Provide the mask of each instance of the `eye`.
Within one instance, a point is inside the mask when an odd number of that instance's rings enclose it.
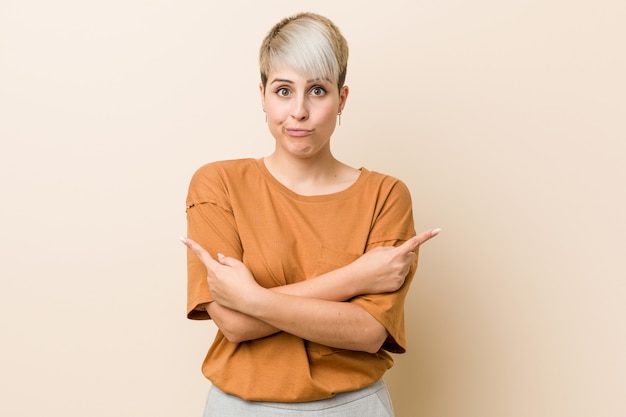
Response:
[[[281,97],[285,97],[289,96],[290,92],[287,88],[283,87],[280,87],[276,92],[277,95]]]
[[[311,94],[315,96],[323,96],[326,94],[326,90],[323,88],[319,86],[318,86],[311,88]]]

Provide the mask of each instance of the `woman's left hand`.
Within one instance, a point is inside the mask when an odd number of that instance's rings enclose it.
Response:
[[[223,306],[233,310],[240,311],[246,300],[254,299],[254,292],[262,289],[255,280],[248,268],[241,262],[233,258],[218,254],[216,261],[211,254],[196,242],[189,238],[181,238],[181,241],[200,259],[207,269],[207,279],[214,301]]]

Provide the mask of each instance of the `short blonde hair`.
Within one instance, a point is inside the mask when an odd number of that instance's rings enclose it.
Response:
[[[293,16],[283,19],[272,28],[262,43],[259,56],[262,86],[266,86],[268,75],[271,69],[286,66],[311,77],[336,81],[339,88],[344,86],[347,71],[348,51],[347,42],[339,30],[328,18],[312,13],[300,13]]]

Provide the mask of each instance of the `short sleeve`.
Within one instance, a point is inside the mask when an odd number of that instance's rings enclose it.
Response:
[[[404,302],[409,289],[410,284],[416,271],[417,263],[414,263],[411,267],[404,284],[398,291],[391,293],[362,295],[350,301],[360,306],[367,311],[385,327],[389,334],[388,338],[383,344],[382,348],[393,353],[404,353],[406,350],[406,341],[404,311]]]
[[[412,211],[412,202],[408,188],[400,180],[395,180],[388,193],[382,200],[380,210],[369,236],[366,252],[380,246],[398,246],[415,235]],[[381,348],[393,353],[404,353],[406,349],[406,341],[404,315],[404,302],[417,267],[417,262],[411,266],[404,284],[400,289],[393,293],[369,294],[358,296],[350,301],[365,309],[387,329],[389,336]]]
[[[240,259],[242,253],[241,244],[228,195],[228,188],[226,179],[218,167],[210,164],[199,169],[192,178],[186,202],[186,207],[188,236],[199,244],[215,257],[218,252]],[[206,303],[213,301],[207,281],[207,272],[204,265],[191,250],[187,250],[188,287],[187,296],[187,318],[201,320],[210,318],[204,307]]]

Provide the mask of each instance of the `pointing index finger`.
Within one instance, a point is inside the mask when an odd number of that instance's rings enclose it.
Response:
[[[193,251],[196,256],[208,267],[210,264],[217,263],[212,257],[209,252],[204,249],[201,245],[189,238],[183,237],[179,237],[183,244]]]
[[[397,248],[407,253],[416,250],[419,246],[434,237],[438,235],[441,230],[440,228],[433,228],[435,229],[430,229],[419,234],[413,237],[402,244]]]

